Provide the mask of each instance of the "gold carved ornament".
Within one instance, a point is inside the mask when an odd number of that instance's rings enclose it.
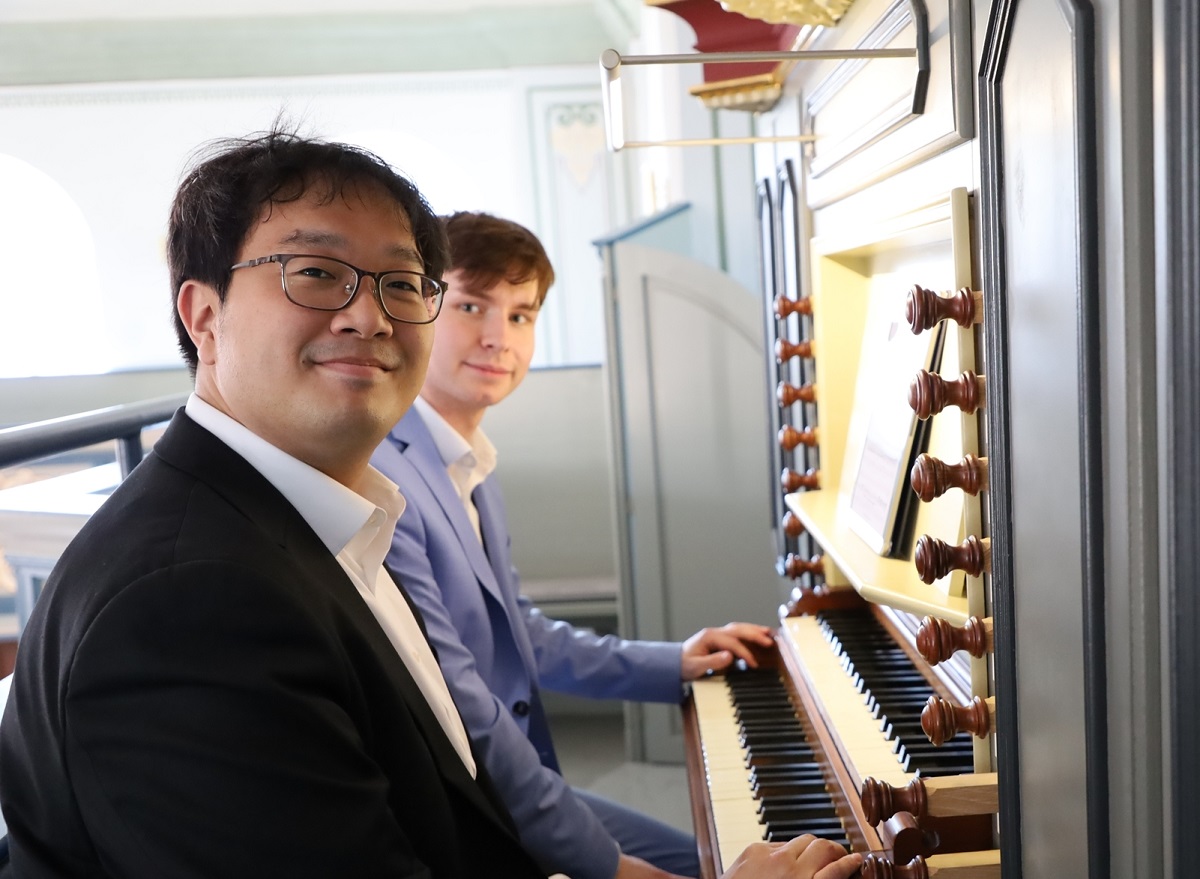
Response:
[[[777,24],[833,26],[839,21],[854,0],[720,0],[722,8],[749,18]]]

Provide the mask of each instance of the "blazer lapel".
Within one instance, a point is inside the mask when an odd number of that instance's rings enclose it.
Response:
[[[509,830],[515,839],[517,833],[509,812],[487,773],[482,756],[477,750],[473,741],[469,743],[476,765],[477,779],[471,779],[457,753],[444,732],[439,738],[450,749],[439,758],[443,766],[452,766],[457,769],[446,777],[478,805],[490,811]],[[387,571],[413,614],[419,628],[428,641],[427,629],[421,612],[409,595],[398,575],[388,567]],[[440,731],[440,724],[434,716],[423,696],[418,692],[427,719],[423,723],[436,722]],[[430,648],[436,659],[438,654],[435,645],[430,641]]]
[[[503,524],[505,520],[502,500],[494,489],[493,480],[490,476],[474,490],[472,498],[479,515],[485,555],[498,584],[506,582],[512,577],[507,531]]]
[[[503,578],[498,577],[469,519],[464,505],[449,475],[431,434],[416,409],[411,409],[392,432],[394,438],[404,444],[400,454],[412,459],[414,468],[428,487],[446,516],[476,576],[485,588],[499,601],[504,601],[500,584]],[[483,514],[480,510],[482,525]]]
[[[517,591],[513,576],[503,500],[494,479],[490,478],[476,488],[473,497],[480,517],[486,552],[498,581],[505,584],[503,603],[515,642],[531,675],[531,703],[528,721],[528,736],[535,746],[544,765],[561,774],[536,676],[537,665],[532,643],[517,603]]]
[[[416,410],[410,410],[391,435],[402,447],[399,452],[408,457],[448,517],[476,577],[505,614],[514,645],[531,677],[532,698],[529,733],[545,765],[559,772],[547,721],[538,692],[534,649],[517,601],[517,589],[513,576],[503,500],[493,474],[474,490],[472,498],[479,515],[482,545],[468,519],[464,506],[427,427]]]
[[[342,567],[295,508],[256,469],[224,443],[192,421],[180,409],[153,451],[169,464],[187,472],[208,485],[262,528],[269,538],[295,556],[300,568],[326,587],[356,624],[386,669],[395,693],[402,701],[427,742],[444,779],[498,823],[511,831],[504,809],[499,809],[469,773],[408,669]],[[424,621],[397,578],[392,576],[424,633]]]

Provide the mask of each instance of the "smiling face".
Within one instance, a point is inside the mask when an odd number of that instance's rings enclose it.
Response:
[[[428,374],[420,394],[463,436],[469,437],[479,425],[487,408],[500,402],[519,386],[526,374],[534,352],[534,329],[539,306],[537,279],[515,284],[502,279],[486,290],[468,284],[460,271],[452,270],[446,273],[447,290],[437,324]]]
[[[352,487],[367,466],[371,452],[412,403],[423,381],[433,337],[433,326],[406,324],[391,320],[381,311],[372,279],[363,279],[352,303],[340,312],[317,311],[292,304],[283,293],[279,266],[272,263],[233,271],[224,304],[209,285],[185,280],[177,300],[180,316],[199,352],[196,394],[276,447]],[[270,207],[251,228],[238,255],[238,262],[278,253],[302,253],[334,257],[367,270],[424,270],[407,218],[392,198],[373,188],[359,186],[323,204],[319,188],[299,200]]]

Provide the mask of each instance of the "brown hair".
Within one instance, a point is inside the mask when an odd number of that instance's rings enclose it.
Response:
[[[531,231],[518,223],[485,213],[463,211],[441,218],[450,246],[450,261],[448,269],[461,272],[467,282],[486,290],[503,280],[516,285],[535,279],[538,287],[537,304],[540,308],[555,277],[555,273],[543,246]]]

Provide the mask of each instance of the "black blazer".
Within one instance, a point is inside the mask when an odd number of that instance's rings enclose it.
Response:
[[[12,692],[0,731],[0,799],[9,829],[14,877],[143,877],[147,879],[301,877],[531,877],[543,875],[520,848],[506,813],[492,795],[480,762],[480,783],[471,779],[404,665],[350,580],[296,510],[246,461],[180,411],[154,449],[89,521],[54,568],[21,640]]]

